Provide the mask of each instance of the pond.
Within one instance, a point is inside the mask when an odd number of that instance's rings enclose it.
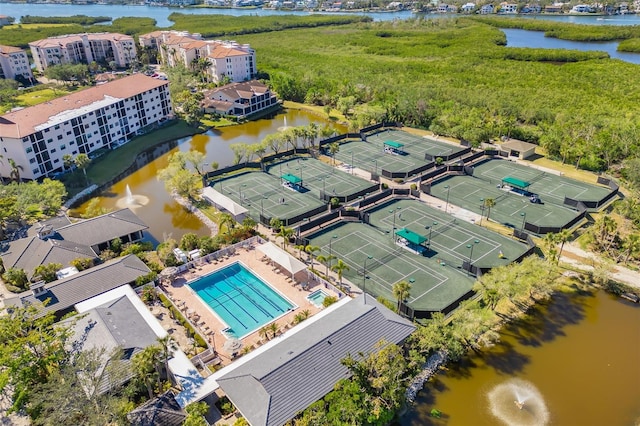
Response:
[[[640,418],[640,305],[625,302],[603,292],[575,296],[559,295],[547,306],[536,310],[528,319],[505,329],[501,334],[501,343],[479,356],[472,356],[459,366],[451,368],[426,385],[419,395],[416,406],[402,420],[402,425],[492,426],[502,423],[490,412],[488,395],[492,392],[521,387],[530,389],[521,393],[526,396],[523,409],[532,412],[543,403],[548,415],[548,424],[563,425],[601,425],[618,426],[639,424]],[[516,392],[507,392],[504,410],[518,415],[514,401],[518,399]],[[433,407],[444,413],[441,419],[434,419],[429,414]],[[514,378],[524,381],[524,385],[511,382]],[[523,424],[544,424],[542,421]]]
[[[106,190],[98,197],[100,206],[110,209],[129,207],[149,226],[150,239],[155,243],[162,242],[167,236],[179,240],[183,234],[193,232],[202,236],[210,234],[208,228],[197,218],[172,199],[164,187],[164,183],[157,180],[157,172],[168,165],[168,156],[175,151],[197,150],[204,153],[209,164],[217,162],[220,168],[233,164],[234,156],[229,146],[235,143],[255,144],[261,141],[269,134],[277,132],[283,125],[293,126],[305,126],[313,122],[321,127],[329,123],[341,133],[346,131],[345,127],[331,123],[323,118],[301,110],[288,110],[272,117],[253,121],[243,124],[209,131],[203,134],[178,140],[176,146],[163,155],[149,163]],[[127,186],[129,187],[133,198],[143,200],[141,203],[123,204],[127,196]],[[86,207],[86,202],[77,209],[81,211]]]

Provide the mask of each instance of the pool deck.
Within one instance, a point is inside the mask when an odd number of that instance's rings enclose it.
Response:
[[[276,320],[280,333],[292,327],[295,315],[305,310],[309,311],[311,316],[322,310],[305,298],[312,292],[320,288],[329,295],[336,296],[331,290],[323,287],[316,281],[309,281],[310,285],[305,291],[298,282],[307,282],[307,270],[301,271],[295,275],[295,281],[291,281],[291,274],[282,269],[278,273],[278,266],[262,260],[263,254],[255,249],[238,249],[234,254],[217,262],[203,263],[196,268],[176,276],[170,284],[166,282],[162,285],[162,289],[180,309],[183,314],[190,319],[198,331],[218,353],[223,365],[229,364],[233,360],[222,348],[228,338],[220,331],[227,327],[201,300],[187,284],[203,276],[239,261],[251,270],[255,274],[285,297],[297,307]],[[257,347],[267,341],[260,338],[259,329],[241,339],[243,348]]]

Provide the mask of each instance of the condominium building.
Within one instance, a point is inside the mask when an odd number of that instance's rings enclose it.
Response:
[[[26,179],[37,179],[63,170],[63,156],[68,153],[74,157],[81,153],[89,154],[101,148],[115,148],[127,142],[146,126],[162,123],[173,116],[173,112],[169,94],[168,82],[148,77],[142,74],[136,74],[71,94],[54,100],[5,114],[0,117],[0,155],[12,159],[21,170],[21,176]],[[0,163],[0,176],[8,177],[10,173],[8,161]]]
[[[249,80],[255,77],[257,70],[255,52],[248,44],[240,44],[234,41],[210,40],[203,40],[201,35],[197,33],[191,34],[187,32],[167,31],[156,31],[139,37],[140,45],[158,50],[162,62],[171,67],[181,64],[188,68],[200,68],[215,82],[220,82],[226,78],[231,82],[240,82]]]
[[[136,58],[136,48],[134,39],[130,36],[116,33],[87,33],[83,34],[65,35],[34,41],[29,44],[36,67],[39,71],[43,71],[50,65],[84,63],[89,64],[93,62],[102,63],[107,65],[113,61],[118,68],[128,67]]]
[[[0,78],[9,79],[23,78],[24,80],[33,81],[33,75],[31,69],[29,60],[25,51],[19,48],[10,46],[0,45]]]

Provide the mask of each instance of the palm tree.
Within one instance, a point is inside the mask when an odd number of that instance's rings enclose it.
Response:
[[[88,187],[88,179],[86,173],[86,169],[89,165],[91,163],[91,159],[89,158],[87,154],[81,153],[76,156],[74,160],[75,164],[79,168],[83,171],[85,178],[86,184]]]
[[[20,172],[24,170],[23,166],[17,164],[13,159],[9,158],[8,161],[11,168],[10,174],[9,175],[10,179],[19,183],[21,182],[21,179]]]
[[[154,395],[153,388],[153,383],[157,380],[160,386],[160,376],[158,370],[159,358],[161,350],[159,346],[154,345],[146,348],[142,351],[135,354],[132,358],[132,365],[137,376],[144,384],[146,386],[150,399],[152,399]]]
[[[317,258],[318,261],[325,264],[326,268],[326,272],[325,274],[328,278],[328,271],[330,266],[333,259],[336,259],[336,256],[332,255],[319,255]]]
[[[298,250],[298,258],[302,260],[302,251],[305,250],[306,246],[304,244],[294,245],[294,249]]]
[[[626,250],[625,263],[626,264],[631,256],[632,255],[640,251],[640,234],[629,234],[623,244]]]
[[[70,154],[64,154],[62,158],[63,162],[63,166],[65,170],[67,170],[71,168],[73,166],[74,162],[73,156]]]
[[[233,225],[235,221],[232,215],[228,213],[224,213],[220,215],[220,216],[218,224],[220,228],[226,227],[226,233],[229,234],[231,229],[233,228]]]
[[[488,198],[484,200],[484,207],[488,209],[487,214],[487,220],[491,219],[490,218],[490,214],[491,208],[495,206],[496,204],[496,203],[495,199],[491,198]]]
[[[397,312],[399,313],[402,302],[408,298],[410,294],[411,286],[410,284],[403,280],[393,285],[392,290],[393,294],[397,300]]]
[[[544,237],[543,241],[546,249],[548,258],[551,263],[555,263],[557,258],[559,261],[559,258],[556,247],[558,240],[557,234],[551,233],[547,233]]]
[[[319,134],[319,129],[317,125],[318,124],[312,123],[306,127],[306,136],[308,139],[310,143],[311,148],[315,148],[315,142]]]
[[[342,286],[342,281],[343,273],[350,270],[350,267],[340,259],[338,259],[337,263],[331,267],[331,270],[337,273],[339,280],[339,285]]]
[[[558,233],[557,234],[557,238],[558,240],[561,244],[558,255],[558,262],[562,254],[564,245],[571,237],[573,233],[568,229],[563,229]]]
[[[314,253],[318,251],[320,251],[320,247],[316,246],[307,245],[304,250],[308,255],[308,260],[310,261],[310,265],[313,267],[314,259]]]
[[[282,225],[279,231],[276,235],[278,237],[282,237],[282,248],[284,249],[290,238],[293,234],[294,233],[293,229],[289,228],[286,227]]]
[[[250,231],[254,231],[257,227],[257,223],[254,219],[249,216],[247,216],[243,219],[242,224],[242,226],[245,230]]]
[[[169,360],[172,356],[174,351],[178,350],[178,345],[174,338],[170,335],[167,335],[164,337],[156,339],[160,348],[160,358],[164,365],[164,372],[168,380],[169,378],[169,369],[168,364]]]
[[[273,322],[266,326],[267,331],[270,331],[271,333],[271,338],[275,338],[278,331],[279,331],[279,327],[277,323],[275,322]]]
[[[338,143],[339,142],[333,142],[329,144],[329,152],[331,155],[333,159],[333,164],[335,167],[335,154],[339,153],[340,147]]]

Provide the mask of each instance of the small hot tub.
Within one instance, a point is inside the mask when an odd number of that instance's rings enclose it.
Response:
[[[324,290],[319,289],[309,294],[306,298],[313,304],[317,307],[319,308],[323,307],[323,302],[325,298],[329,296],[328,294],[323,291]]]

